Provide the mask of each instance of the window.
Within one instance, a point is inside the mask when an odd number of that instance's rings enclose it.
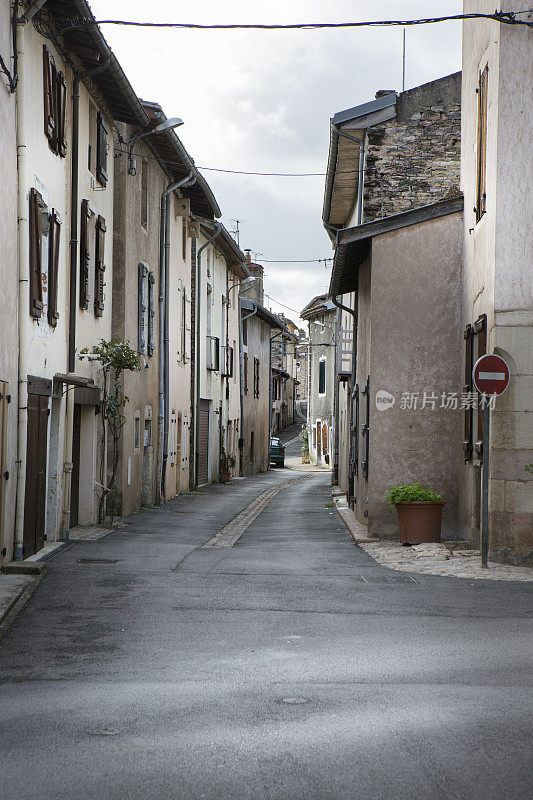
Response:
[[[148,226],[148,160],[144,158],[141,161],[141,197],[140,220],[141,225],[146,231]]]
[[[259,389],[260,367],[260,363],[259,359],[254,357],[254,397],[259,399]]]
[[[476,221],[479,221],[486,211],[486,162],[487,130],[487,101],[488,79],[488,65],[486,65],[483,71],[479,73],[478,96],[478,121],[477,144],[477,170],[476,193],[476,203],[475,207]]]
[[[105,187],[108,179],[107,170],[107,139],[109,131],[106,122],[102,113],[98,111],[97,115],[96,156],[96,176],[101,185]]]
[[[43,97],[44,119],[44,132],[51,150],[62,157],[65,157],[67,148],[66,135],[66,117],[67,87],[63,72],[57,71],[54,59],[43,44]]]
[[[134,449],[136,450],[140,449],[140,412],[136,412],[136,415],[134,419]]]
[[[248,394],[248,354],[244,352],[243,357],[243,390],[244,394]]]
[[[321,358],[319,362],[318,388],[319,395],[325,395],[326,391],[326,365],[325,358]]]

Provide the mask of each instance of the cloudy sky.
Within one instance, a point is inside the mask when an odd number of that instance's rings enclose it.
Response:
[[[293,31],[203,31],[133,28],[105,25],[101,28],[140,98],[160,102],[168,116],[179,116],[186,122],[177,132],[198,166],[255,172],[325,172],[327,160],[330,118],[335,112],[373,99],[378,89],[402,89],[402,28]],[[224,224],[231,231],[240,219],[240,247],[251,249],[265,268],[265,288],[272,299],[266,301],[274,311],[283,311],[297,322],[297,311],[329,285],[329,269],[322,264],[266,263],[270,260],[324,259],[333,255],[321,223],[324,177],[261,177],[204,171],[222,210]],[[408,18],[461,13],[461,0],[372,0],[329,0],[272,0],[267,4],[252,3],[248,0],[204,1],[196,4],[163,0],[149,5],[145,0],[90,0],[96,19],[208,23],[271,23],[326,22]],[[408,89],[460,69],[461,23],[449,22],[406,29],[406,85]]]

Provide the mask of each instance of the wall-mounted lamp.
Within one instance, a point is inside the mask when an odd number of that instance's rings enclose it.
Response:
[[[136,164],[133,155],[133,149],[136,142],[146,136],[163,132],[170,129],[178,127],[184,124],[183,119],[175,117],[167,119],[162,122],[154,128],[136,135],[128,142],[129,146],[128,163],[128,174],[132,175],[136,175]]]

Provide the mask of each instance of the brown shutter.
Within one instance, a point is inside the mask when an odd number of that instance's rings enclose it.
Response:
[[[486,353],[487,329],[487,319],[485,313],[476,320],[474,327],[474,332],[476,336],[477,344],[477,349],[476,360]],[[476,452],[479,458],[482,458],[483,446],[483,410],[481,406],[480,397],[478,397],[477,412],[477,424],[476,447]]]
[[[98,111],[97,118],[97,150],[96,173],[96,177],[102,186],[106,186],[108,178],[107,171],[107,143],[108,129],[103,114]]]
[[[44,132],[51,148],[56,151],[56,119],[55,112],[56,108],[55,87],[56,71],[51,57],[45,45],[43,45],[43,92],[44,114]]]
[[[83,200],[81,206],[80,235],[80,307],[83,309],[88,309],[89,295],[89,261],[90,257],[89,242],[89,227],[88,222],[91,216],[89,205],[87,200]]]
[[[473,326],[467,325],[464,332],[465,348],[465,365],[463,393],[470,394],[473,388],[472,381],[473,357]],[[472,460],[473,450],[473,408],[465,408],[464,413],[464,430],[463,447],[465,463]]]
[[[43,305],[42,298],[42,211],[44,204],[42,197],[36,189],[32,188],[30,192],[29,205],[30,205],[29,214],[30,254],[30,268],[29,293],[30,315],[37,319],[41,317]]]
[[[66,132],[66,117],[67,95],[67,85],[63,73],[59,72],[57,75],[57,144],[57,150],[60,156],[65,157],[67,149]]]
[[[243,390],[244,394],[248,394],[248,354],[244,352],[243,357]]]
[[[152,356],[154,351],[154,318],[155,314],[154,301],[154,290],[155,278],[154,273],[150,270],[148,277],[148,346],[147,351],[149,356]]]
[[[102,317],[104,308],[104,288],[105,284],[104,280],[105,264],[104,260],[105,246],[105,237],[106,227],[104,218],[99,215],[96,222],[96,246],[95,269],[95,289],[94,312],[96,317]]]
[[[49,265],[48,288],[48,322],[51,326],[56,327],[59,316],[58,309],[58,269],[60,242],[60,237],[61,223],[58,213],[53,209],[50,217],[49,240]]]

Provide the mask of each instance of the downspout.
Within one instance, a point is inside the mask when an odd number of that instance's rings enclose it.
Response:
[[[24,512],[26,467],[27,421],[27,396],[28,308],[29,276],[29,215],[27,185],[27,152],[24,110],[26,106],[26,82],[24,78],[25,61],[24,56],[24,29],[21,29],[17,38],[17,49],[18,73],[22,78],[18,84],[16,95],[18,202],[18,271],[19,283],[18,308],[19,341],[18,420],[17,441],[18,467],[14,547],[13,560],[20,561],[23,557]]]
[[[222,230],[222,224],[214,220],[215,232],[197,251],[196,303],[197,307],[196,324],[196,333],[197,339],[196,354],[196,382],[195,405],[195,487],[198,487],[199,459],[199,418],[201,363],[201,316],[201,297],[202,293],[201,280],[202,275],[201,264],[201,255],[204,249],[208,246],[218,237]]]
[[[241,477],[243,473],[243,460],[244,438],[244,364],[243,341],[243,333],[242,322],[257,314],[257,306],[254,307],[254,311],[242,317],[241,302],[240,294],[238,298],[239,310],[239,355],[240,377],[239,383],[240,387],[240,425],[239,448],[240,465],[239,472]]]
[[[160,503],[165,500],[166,468],[168,457],[169,409],[169,293],[170,271],[170,208],[169,195],[176,190],[185,186],[192,185],[196,179],[195,174],[192,169],[187,177],[171,184],[162,192],[160,204],[160,251],[158,304],[159,314],[159,397],[158,420],[158,452],[160,469],[158,478],[159,488],[158,497]]]

